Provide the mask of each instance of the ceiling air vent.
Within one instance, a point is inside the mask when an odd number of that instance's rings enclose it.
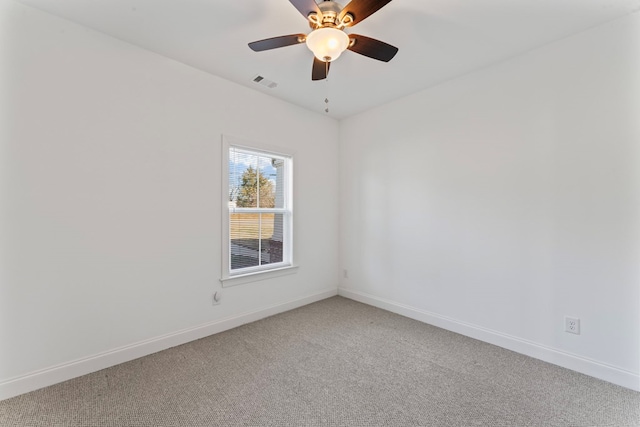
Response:
[[[254,82],[269,88],[272,89],[276,87],[277,87],[277,83],[267,79],[260,75],[256,75],[253,79]]]

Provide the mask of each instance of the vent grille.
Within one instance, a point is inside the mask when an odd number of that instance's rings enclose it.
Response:
[[[278,84],[277,83],[266,78],[260,75],[256,75],[253,79],[254,82],[271,89],[275,88]]]

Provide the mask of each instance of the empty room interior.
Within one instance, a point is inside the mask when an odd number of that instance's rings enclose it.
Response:
[[[629,425],[640,425],[640,0],[397,0],[391,1],[235,0],[0,0],[0,425]],[[335,32],[341,50],[323,50],[317,38]]]

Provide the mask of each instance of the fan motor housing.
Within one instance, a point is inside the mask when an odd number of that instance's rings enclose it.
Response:
[[[314,14],[309,16],[310,27],[315,29],[316,28],[327,26],[333,27],[337,27],[339,25],[338,18],[339,13],[342,11],[343,7],[339,4],[333,1],[324,1],[318,4],[318,8],[320,9],[322,15],[323,16],[319,17]]]
[[[320,3],[317,5],[322,12],[324,16],[327,12],[332,12],[336,15],[342,10],[342,6],[337,3],[333,1],[324,1]]]

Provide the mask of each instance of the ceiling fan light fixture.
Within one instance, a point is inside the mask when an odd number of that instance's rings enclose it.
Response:
[[[323,27],[312,31],[306,38],[306,45],[314,54],[317,59],[326,62],[331,62],[338,58],[343,51],[346,50],[350,43],[348,35],[344,31],[330,27]]]

